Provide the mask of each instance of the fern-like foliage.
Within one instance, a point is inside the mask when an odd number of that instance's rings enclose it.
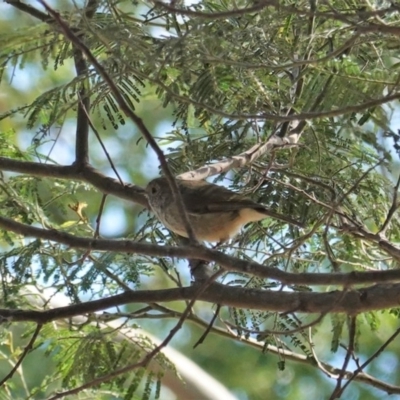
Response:
[[[238,155],[275,135],[283,137],[296,128],[301,136],[296,146],[264,155],[251,164],[212,178],[214,182],[245,194],[278,213],[293,218],[305,227],[301,229],[271,218],[247,226],[228,244],[217,249],[228,254],[293,273],[333,273],[398,268],[397,261],[389,257],[378,241],[366,243],[366,235],[356,237],[342,227],[349,221],[364,228],[395,244],[400,241],[400,229],[394,185],[400,135],[390,121],[394,106],[385,97],[399,94],[399,72],[400,22],[398,5],[387,1],[341,0],[318,2],[305,0],[270,2],[203,0],[187,6],[180,2],[101,0],[80,8],[73,2],[64,2],[60,17],[104,69],[128,107],[155,129],[151,133],[165,154],[172,173],[177,174]],[[62,154],[78,152],[82,143],[76,140],[77,110],[90,98],[85,122],[90,129],[89,159],[105,173],[114,173],[106,156],[115,151],[113,168],[124,170],[123,179],[143,184],[158,167],[158,160],[150,156],[137,138],[135,127],[120,108],[113,89],[86,56],[67,39],[61,25],[49,14],[9,1],[29,16],[14,26],[5,20],[0,26],[0,82],[9,98],[0,94],[0,156],[15,161],[33,161],[54,166],[64,160],[42,149],[50,143],[61,142]],[[53,295],[64,294],[74,305],[146,286],[150,277],[159,282],[183,286],[178,261],[133,254],[76,249],[54,241],[21,238],[20,234],[1,230],[0,274],[3,306],[9,308],[31,306],[17,295],[26,286],[52,287]],[[137,241],[173,246],[180,239],[143,211],[137,218],[132,205],[117,203],[88,183],[76,172],[75,179],[4,172],[0,176],[0,207],[2,215],[18,222],[81,237],[99,238],[102,210],[124,210],[125,231],[117,234]],[[48,396],[48,387],[69,389],[96,379],[126,365],[138,363],[155,345],[145,337],[136,338],[135,349],[89,314],[87,322],[60,326],[44,324],[37,347],[54,363],[57,372],[42,378],[42,386],[31,389],[29,396]],[[323,324],[306,331],[301,327],[310,321],[294,309],[287,313],[232,308],[221,312],[241,340],[257,339],[267,351],[269,345],[298,352],[308,360],[314,358],[312,336]],[[160,397],[162,369],[174,369],[166,358],[158,353],[159,371],[140,368],[99,385],[97,389],[122,394],[123,399]],[[309,285],[284,285],[277,281],[235,272],[221,278],[227,289],[234,286],[262,291],[321,292],[325,289]],[[336,353],[349,330],[346,315],[337,314],[321,319],[330,320],[330,349]],[[382,322],[381,314],[370,312],[357,319],[356,342],[362,340],[360,329],[377,330]],[[159,124],[161,112],[168,113],[171,125]],[[15,361],[18,354],[10,347],[7,354]],[[280,358],[279,369],[286,369],[286,359]],[[398,309],[387,315],[398,318]],[[161,312],[159,304],[149,306]],[[174,315],[165,307],[165,316]],[[35,328],[24,326],[30,334]],[[3,344],[8,336],[2,331]]]

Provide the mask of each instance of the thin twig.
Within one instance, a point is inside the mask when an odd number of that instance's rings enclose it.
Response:
[[[165,90],[172,97],[181,102],[188,103],[202,108],[215,115],[234,120],[249,120],[254,119],[258,121],[266,120],[278,122],[311,120],[316,119],[335,117],[352,113],[356,113],[388,103],[392,101],[400,99],[400,92],[382,97],[377,99],[370,100],[357,105],[349,105],[345,107],[323,111],[313,112],[303,112],[296,114],[283,115],[270,113],[249,114],[245,113],[230,113],[221,108],[216,108],[206,103],[182,96],[175,93],[165,84],[161,81],[148,76],[148,80]]]
[[[336,204],[339,205],[352,193],[367,176],[368,174],[384,162],[383,158],[376,163],[365,171],[355,182],[342,196],[338,199]]]
[[[101,219],[107,195],[103,194],[99,210],[98,215],[96,219],[96,227],[94,235],[94,238],[98,238],[99,236]]]
[[[341,388],[342,381],[346,373],[346,370],[352,354],[353,354],[355,347],[356,323],[356,317],[354,316],[350,318],[349,329],[349,343],[346,354],[341,371],[338,376],[336,386],[333,391],[329,399],[330,400],[334,400],[339,398],[343,392],[343,388]]]
[[[249,7],[231,10],[227,11],[215,12],[210,13],[190,10],[189,8],[181,9],[174,7],[174,6],[164,2],[156,0],[153,0],[153,3],[161,8],[166,10],[170,13],[183,15],[206,19],[216,20],[217,19],[223,19],[236,16],[240,17],[241,16],[248,13],[253,13],[261,10],[271,5],[277,6],[279,2],[275,0],[261,0],[253,4],[253,6]]]
[[[121,178],[112,160],[110,155],[101,138],[100,135],[94,125],[86,108],[86,107],[82,106],[84,112],[85,112],[87,120],[100,145],[101,146],[106,157],[109,163],[111,168],[115,174],[122,186],[124,183]]]
[[[41,323],[38,323],[34,332],[29,342],[25,348],[24,349],[20,357],[12,369],[0,382],[0,387],[4,385],[7,381],[7,380],[11,378],[19,367],[24,359],[27,355],[29,351],[33,348],[33,345],[37,338],[43,326]]]
[[[343,392],[345,390],[352,380],[356,379],[358,375],[362,372],[364,368],[368,365],[381,354],[386,347],[400,334],[400,328],[398,328],[389,338],[373,355],[354,371],[352,375],[346,383],[338,394],[340,396]],[[390,393],[395,393],[394,391]]]
[[[170,185],[176,203],[182,217],[183,222],[190,241],[197,244],[197,241],[193,229],[188,218],[186,210],[179,190],[176,182],[168,166],[165,156],[153,137],[143,122],[132,110],[103,66],[97,60],[93,55],[90,50],[72,31],[59,14],[53,9],[43,0],[37,0],[42,4],[57,23],[68,40],[86,56],[96,70],[98,74],[102,77],[109,87],[117,103],[123,112],[135,123],[139,130],[157,155],[162,169]]]
[[[199,345],[203,343],[205,339],[211,330],[216,319],[219,314],[221,307],[221,305],[217,304],[216,307],[216,309],[212,318],[205,331],[198,340],[193,346],[193,348],[195,348]]]
[[[393,191],[393,197],[392,204],[389,210],[386,218],[381,228],[378,233],[385,234],[390,222],[399,206],[398,202],[397,202],[399,186],[400,186],[400,174],[398,178],[398,179]]]
[[[188,305],[175,326],[169,333],[162,343],[157,346],[150,352],[144,356],[142,360],[137,363],[121,368],[106,375],[95,379],[87,383],[73,389],[59,393],[49,399],[50,400],[55,400],[70,395],[78,393],[87,388],[95,386],[110,380],[122,374],[142,367],[146,367],[149,363],[162,349],[168,345],[175,335],[181,328],[187,317],[191,314],[193,306],[197,299],[207,288],[213,282],[225,271],[220,270],[201,284],[196,290],[195,295]]]

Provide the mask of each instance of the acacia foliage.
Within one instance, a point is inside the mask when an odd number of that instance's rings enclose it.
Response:
[[[70,31],[84,43],[114,83],[126,104],[139,115],[148,113],[141,105],[154,97],[174,115],[170,130],[159,133],[149,129],[166,156],[170,170],[174,175],[241,154],[257,143],[267,142],[273,134],[283,139],[298,134],[297,145],[264,154],[253,162],[212,178],[245,193],[268,206],[305,224],[302,230],[271,219],[248,226],[221,252],[293,273],[387,270],[397,267],[397,257],[373,235],[380,232],[392,247],[399,241],[396,176],[390,175],[397,157],[399,134],[389,123],[398,94],[399,9],[390,2],[339,1],[255,2],[203,1],[189,7],[157,2],[91,1],[84,7],[64,3],[61,16]],[[21,223],[87,237],[96,236],[96,214],[102,215],[101,193],[119,194],[76,171],[63,177],[51,171],[58,160],[44,150],[72,120],[76,126],[76,165],[80,163],[89,121],[104,140],[123,140],[133,123],[124,114],[113,89],[77,45],[67,39],[60,22],[40,6],[25,7],[10,1],[6,11],[22,18],[19,26],[6,22],[0,36],[1,83],[13,94],[10,104],[2,110],[1,148],[3,158],[21,162],[32,161],[50,166],[46,171],[2,176],[0,198],[2,215]],[[27,307],[18,294],[26,285],[48,285],[68,296],[73,303],[114,295],[124,290],[141,287],[143,277],[164,271],[175,286],[182,284],[175,274],[176,259],[161,259],[142,254],[79,250],[56,240],[37,239],[20,241],[20,233],[7,228],[2,231],[3,252],[0,261],[4,307]],[[310,358],[316,357],[296,309],[279,316],[276,312],[229,308],[225,316],[240,336],[255,337],[267,346],[277,341]],[[143,215],[129,224],[137,229],[124,235],[135,241],[175,245],[180,242],[156,221]],[[84,350],[79,343],[70,364],[60,364],[55,377],[62,377],[62,387],[69,388],[96,377],[76,367]],[[223,278],[224,285],[263,290],[282,288],[282,282],[232,271]],[[125,365],[124,350],[97,340],[95,352],[105,365]],[[37,95],[32,84],[25,90],[15,89],[14,70],[38,71],[43,82]],[[332,315],[331,349],[336,352],[344,331],[345,316]],[[111,168],[105,152],[99,153],[94,134],[89,146],[89,158],[98,168]],[[126,161],[131,155],[129,151],[114,161],[118,170],[128,174],[135,185],[145,181],[141,172],[130,171]],[[139,132],[129,132],[130,149],[144,166],[146,155]],[[357,319],[357,326],[376,330],[383,316],[372,313]],[[274,330],[300,329],[286,338],[256,333],[267,327]],[[143,375],[142,369],[127,390],[123,381],[112,381],[129,398]],[[311,284],[283,286],[283,290],[298,293],[321,290]],[[22,150],[14,138],[23,130],[31,135],[30,146]],[[40,331],[41,342],[54,338],[51,328]],[[3,171],[22,172],[5,160]],[[138,201],[145,204],[140,188],[136,188]],[[97,326],[86,338],[97,338]],[[150,376],[142,397],[149,395]],[[74,344],[59,349],[64,356]],[[87,215],[81,210],[89,198]],[[352,328],[353,346],[357,330]]]

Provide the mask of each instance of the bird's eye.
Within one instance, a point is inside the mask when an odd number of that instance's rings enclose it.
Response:
[[[153,186],[151,189],[151,193],[154,194],[157,192],[157,188]]]

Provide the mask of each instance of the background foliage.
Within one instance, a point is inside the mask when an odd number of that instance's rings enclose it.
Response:
[[[163,151],[173,175],[236,156],[275,135],[280,138],[300,136],[296,145],[266,153],[251,163],[209,178],[213,181],[233,188],[305,224],[302,230],[271,219],[247,226],[230,244],[218,248],[221,252],[289,272],[335,273],[357,271],[385,271],[398,268],[398,260],[379,243],[343,228],[346,223],[384,236],[395,247],[399,240],[397,208],[399,134],[396,114],[399,80],[399,7],[387,1],[203,1],[193,4],[106,0],[83,2],[51,2],[71,31],[86,45]],[[21,223],[82,237],[125,238],[145,244],[180,246],[179,238],[167,230],[148,213],[140,188],[160,173],[160,163],[135,124],[124,114],[112,89],[74,43],[67,39],[59,21],[38,2],[5,1],[1,4],[0,45],[1,82],[0,99],[0,147],[3,160],[0,187],[0,215]],[[187,322],[171,343],[212,374],[240,399],[325,399],[333,395],[340,369],[352,371],[375,353],[398,327],[398,308],[374,310],[358,315],[355,321],[348,315],[327,312],[324,318],[287,309],[285,313],[223,306],[211,332],[202,344],[193,349],[217,309],[208,303],[197,302]],[[61,295],[73,305],[134,290],[191,286],[187,261],[126,252],[77,249],[60,241],[26,237],[2,225],[0,263],[2,308],[43,309],[47,305],[32,300],[30,289],[47,287],[44,298]],[[49,398],[57,390],[71,390],[127,365],[138,363],[153,347],[151,340],[140,334],[134,341],[137,350],[106,323],[115,318],[133,329],[138,324],[164,338],[184,310],[185,302],[160,303],[145,308],[141,303],[107,310],[112,316],[89,314],[87,320],[62,320],[40,326],[32,351],[23,359],[22,366],[5,384],[4,398]],[[155,359],[160,368],[149,372],[142,367],[92,386],[70,397],[94,394],[100,398],[158,398],[163,370],[174,371],[174,367],[160,352]],[[375,399],[393,391],[400,394],[398,373],[398,343],[392,342],[363,372],[373,375],[382,385],[354,381],[342,396],[347,399]],[[89,120],[89,162],[97,170],[106,175],[138,186],[136,198],[100,188],[85,175],[63,176],[51,172],[54,165],[78,165]],[[37,328],[37,323],[5,321],[2,331],[0,371],[6,377]],[[224,286],[305,293],[350,289],[343,286],[284,285],[278,281],[231,271],[218,279]],[[11,161],[48,164],[47,172],[20,173]],[[262,333],[265,329],[294,332],[282,335]],[[81,104],[91,98],[85,114]],[[293,351],[294,356],[283,355],[283,350]]]

